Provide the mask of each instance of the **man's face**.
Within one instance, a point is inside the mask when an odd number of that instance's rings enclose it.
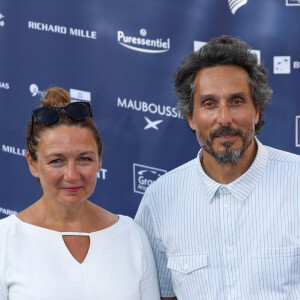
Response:
[[[193,99],[194,103],[193,114],[187,118],[190,128],[196,131],[197,138],[202,148],[216,159],[220,163],[236,162],[247,150],[250,145],[255,142],[253,141],[255,126],[259,119],[259,108],[254,106],[250,88],[248,82],[248,73],[242,67],[231,65],[207,67],[200,70],[197,74],[194,81],[195,85],[195,90]]]

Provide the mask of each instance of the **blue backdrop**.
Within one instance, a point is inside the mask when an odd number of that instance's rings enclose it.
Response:
[[[160,175],[195,157],[200,147],[176,108],[177,99],[174,94],[172,75],[185,56],[213,37],[223,34],[229,34],[247,41],[256,51],[269,69],[270,85],[274,92],[271,104],[265,114],[266,124],[259,138],[265,144],[299,154],[300,150],[300,25],[300,0],[211,0],[185,1],[173,0],[157,1],[117,0],[113,1],[95,0],[86,1],[74,0],[33,1],[0,0],[0,164],[1,169],[0,178],[0,218],[21,210],[33,203],[41,196],[41,190],[35,179],[30,175],[25,157],[25,128],[33,108],[39,106],[41,98],[48,87],[60,86],[70,91],[73,99],[92,101],[95,120],[99,127],[104,143],[103,168],[99,175],[97,186],[91,200],[112,212],[134,216],[143,193],[147,186]]]

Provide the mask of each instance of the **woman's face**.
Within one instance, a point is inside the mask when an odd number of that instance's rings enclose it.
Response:
[[[72,207],[79,205],[89,198],[93,192],[96,184],[97,174],[100,170],[101,166],[101,158],[98,154],[97,145],[92,133],[88,129],[63,125],[59,127],[46,130],[41,136],[37,155],[38,159],[35,163],[27,154],[27,158],[32,175],[39,178],[43,191],[43,199],[47,201],[55,201],[65,206]]]

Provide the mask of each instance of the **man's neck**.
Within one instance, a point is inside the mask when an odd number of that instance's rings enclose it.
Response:
[[[256,156],[257,150],[257,146],[254,139],[251,144],[241,157],[235,162],[221,163],[217,162],[215,158],[204,150],[202,152],[202,157],[201,162],[203,169],[208,176],[217,182],[224,184],[228,184],[234,181],[245,173],[249,168],[252,164]]]

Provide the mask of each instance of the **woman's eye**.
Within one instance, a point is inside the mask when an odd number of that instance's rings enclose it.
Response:
[[[91,158],[87,157],[81,157],[80,160],[83,161],[91,161]]]

